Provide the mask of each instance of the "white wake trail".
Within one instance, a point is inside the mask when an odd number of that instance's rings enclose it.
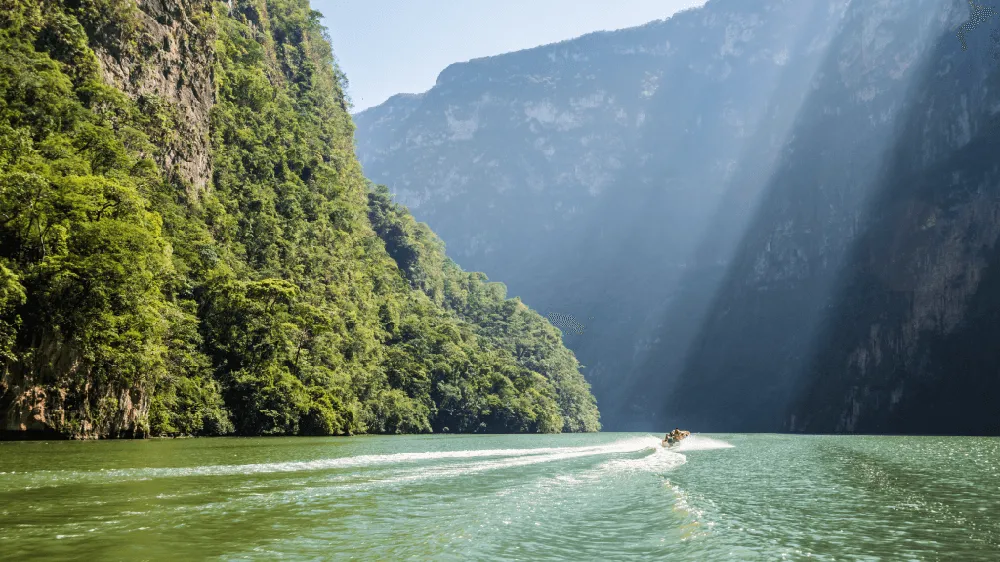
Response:
[[[539,455],[520,455],[502,460],[478,462],[461,465],[452,465],[424,470],[417,474],[399,477],[383,481],[387,483],[392,483],[421,480],[429,478],[452,477],[493,470],[511,468],[592,456],[613,454],[634,453],[649,449],[653,453],[644,458],[654,457],[659,453],[655,450],[658,444],[654,439],[643,437],[637,437],[623,440],[604,445],[587,447],[567,447],[555,452]]]
[[[679,443],[676,447],[671,448],[671,451],[684,452],[733,448],[733,445],[724,441],[693,434]]]
[[[534,461],[518,461],[514,466],[592,455],[635,452],[654,446],[649,439],[640,437],[616,441],[608,444],[571,447],[548,447],[509,449],[481,449],[429,452],[416,452],[353,456],[307,461],[178,467],[119,469],[92,471],[42,471],[35,473],[27,484],[42,485],[55,485],[94,480],[104,481],[113,480],[117,482],[179,477],[242,475],[277,473],[304,472],[365,467],[379,467],[430,461],[499,458],[539,459]],[[503,461],[496,461],[483,466],[502,465]]]
[[[420,453],[438,459],[473,458],[487,454],[501,458],[465,463],[451,463],[402,469],[396,476],[385,478],[378,474],[371,480],[360,482],[344,482],[349,476],[324,479],[326,486],[309,486],[309,501],[314,501],[352,491],[368,492],[374,489],[440,479],[456,478],[489,471],[500,470],[595,456],[649,452],[642,460],[665,455],[673,459],[667,464],[678,465],[683,463],[684,456],[667,452],[660,447],[659,440],[650,436],[624,439],[601,445],[574,447],[520,449],[502,449],[440,453]],[[269,503],[280,498],[284,501],[302,501],[301,490],[284,490],[277,492],[257,494],[238,500],[245,502]],[[589,480],[599,478],[599,474],[588,471],[579,475]],[[557,475],[573,481],[572,475]],[[211,506],[223,506],[225,502]],[[196,509],[206,509],[203,505]],[[355,473],[354,477],[364,476]]]

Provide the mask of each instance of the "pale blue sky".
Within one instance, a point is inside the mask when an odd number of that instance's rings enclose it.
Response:
[[[571,38],[594,31],[629,27],[668,17],[679,10],[704,4],[705,0],[312,0],[312,7],[324,14],[324,25],[330,30],[334,51],[350,82],[349,92],[356,112],[380,103],[395,93],[422,93],[432,87],[439,72],[451,63],[523,49]]]

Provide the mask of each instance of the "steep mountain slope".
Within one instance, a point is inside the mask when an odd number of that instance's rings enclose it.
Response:
[[[139,436],[149,434],[336,434],[369,432],[486,431],[592,431],[599,428],[597,409],[572,353],[562,346],[556,329],[480,274],[468,274],[447,262],[442,245],[404,210],[380,199],[363,177],[353,152],[353,129],[339,74],[318,17],[305,0],[242,0],[225,4],[196,0],[96,0],[52,1],[4,0],[0,3],[0,280],[0,417],[6,437],[35,432],[76,437]]]
[[[988,126],[997,102],[995,68],[982,64],[989,30],[970,38],[972,54],[964,53],[952,30],[968,18],[967,6],[951,2],[887,3],[853,5],[844,13],[838,33],[817,73],[817,87],[802,106],[786,150],[793,155],[775,169],[721,287],[700,328],[667,409],[706,427],[739,426],[757,430],[868,431],[913,432],[942,431],[993,432],[986,420],[998,398],[995,372],[955,368],[983,352],[954,348],[942,365],[932,365],[926,358],[937,339],[951,340],[954,328],[975,320],[966,310],[996,240],[996,223],[989,206],[997,181],[990,158],[975,158],[996,135]],[[939,395],[927,388],[948,388],[964,396],[965,410],[951,408],[944,419]]]
[[[586,326],[582,334],[563,334],[583,363],[610,428],[648,428],[693,336],[714,285],[723,276],[734,238],[739,235],[795,111],[834,27],[828,14],[797,3],[712,2],[703,10],[690,11],[639,28],[586,36],[577,40],[451,66],[440,75],[437,86],[422,96],[402,96],[356,116],[358,151],[367,174],[389,185],[399,198],[441,235],[461,265],[503,277],[512,291],[540,310],[570,314]],[[649,352],[665,348],[658,365],[649,365]],[[704,226],[714,220],[725,228],[712,230]],[[774,99],[779,89],[788,101]]]
[[[969,17],[969,4],[957,0],[820,2],[710,0],[706,6],[640,28],[592,35],[550,46],[451,66],[425,95],[398,97],[356,116],[359,154],[367,174],[385,184],[448,242],[460,264],[500,276],[530,305],[589,319],[584,335],[565,335],[585,365],[609,429],[683,423],[718,430],[923,431],[917,412],[957,411],[952,430],[986,431],[998,391],[987,353],[955,337],[990,324],[993,312],[974,312],[969,303],[992,303],[990,268],[996,221],[991,210],[996,181],[984,151],[995,132],[990,117],[999,105],[989,26],[970,32],[965,52],[953,31]],[[957,407],[972,389],[979,389],[964,412]],[[950,406],[931,407],[946,389]],[[947,383],[962,364],[961,386]]]

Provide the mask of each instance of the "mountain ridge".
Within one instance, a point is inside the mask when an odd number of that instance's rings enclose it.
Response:
[[[882,259],[901,266],[913,257],[868,235],[880,216],[894,216],[904,233],[905,215],[893,215],[879,194],[906,186],[909,170],[924,170],[978,136],[993,140],[986,130],[997,74],[988,59],[989,30],[968,33],[969,53],[961,51],[953,32],[969,16],[967,3],[952,0],[800,3],[772,0],[739,3],[714,0],[659,24],[618,33],[633,43],[591,48],[583,39],[564,47],[497,57],[428,91],[402,113],[387,114],[388,105],[358,117],[358,150],[364,168],[445,238],[459,263],[505,278],[512,292],[539,309],[601,319],[584,333],[565,336],[583,362],[609,428],[638,430],[681,423],[721,431],[903,431],[917,422],[897,412],[911,397],[877,383],[835,374],[856,370],[856,357],[878,355],[888,373],[898,369],[903,380],[946,377],[943,371],[927,372],[903,356],[864,351],[866,337],[847,329],[856,313],[874,315],[867,325],[910,323],[904,310],[855,300],[842,284],[875,264],[858,261],[858,245],[875,245]],[[929,268],[923,286],[911,284],[901,291],[931,299],[951,294]],[[981,215],[968,227],[981,229],[984,247],[992,248],[990,220]],[[921,129],[905,124],[922,110],[956,118],[927,120]],[[978,277],[977,259],[948,267]],[[931,408],[931,395],[920,395],[906,408]],[[822,419],[805,414],[821,405],[836,413]],[[870,384],[870,404],[850,397]],[[956,300],[947,313],[972,320]],[[969,381],[992,379],[981,365]],[[967,174],[978,175],[986,164],[968,164]],[[918,214],[945,203],[924,201]],[[994,398],[986,398],[973,409],[983,413]],[[840,381],[833,385],[811,385],[818,378]],[[883,284],[903,274],[876,275]],[[647,47],[664,46],[654,57]]]

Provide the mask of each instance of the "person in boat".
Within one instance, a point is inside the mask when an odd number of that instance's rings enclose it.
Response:
[[[663,441],[663,446],[671,445],[678,442],[683,439],[690,435],[690,432],[686,431],[679,430],[679,428],[675,428],[674,430],[666,434]]]
[[[665,447],[671,445],[675,442],[675,430],[667,433],[664,437],[662,444]]]
[[[667,433],[664,438],[663,443],[665,445],[671,445],[677,441],[677,437],[680,429],[676,428],[672,431]]]

